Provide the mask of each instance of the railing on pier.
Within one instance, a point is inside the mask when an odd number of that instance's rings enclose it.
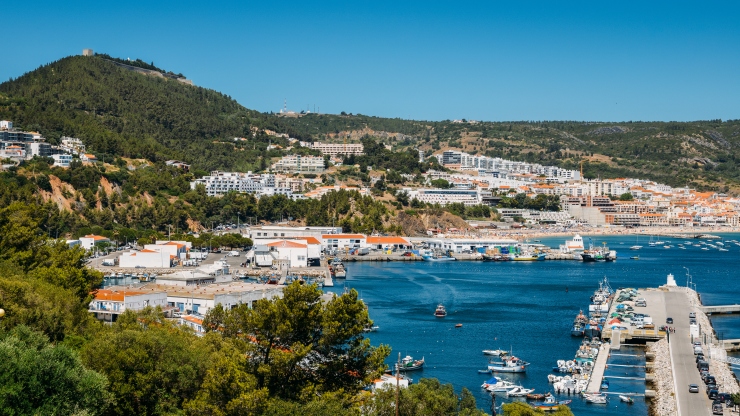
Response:
[[[700,307],[703,312],[707,314],[725,314],[740,313],[740,305],[737,304],[733,305],[726,305],[708,306],[704,306]]]

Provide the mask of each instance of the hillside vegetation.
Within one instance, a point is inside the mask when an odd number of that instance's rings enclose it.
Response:
[[[740,122],[736,120],[717,120],[686,122],[627,122],[617,123],[562,121],[524,122],[430,122],[381,118],[362,115],[322,115],[310,114],[300,118],[281,118],[278,124],[302,134],[314,133],[315,138],[333,141],[356,140],[364,136],[378,137],[393,145],[395,149],[413,148],[425,151],[427,155],[442,150],[461,150],[469,153],[578,169],[583,161],[584,176],[588,178],[634,177],[654,180],[675,186],[691,186],[703,189],[740,191]]]
[[[187,85],[171,79],[148,76],[124,69],[99,56],[91,57],[76,56],[65,58],[39,68],[13,80],[0,84],[0,119],[13,120],[18,128],[40,132],[53,143],[62,136],[79,137],[99,159],[110,162],[117,156],[147,159],[153,161],[172,159],[184,160],[203,170],[222,169],[246,170],[259,168],[261,160],[281,153],[267,154],[266,149],[270,139],[260,129],[271,126],[266,116],[245,108],[229,97],[213,90]],[[247,141],[234,142],[233,137],[246,137]],[[281,143],[273,138],[272,143]]]

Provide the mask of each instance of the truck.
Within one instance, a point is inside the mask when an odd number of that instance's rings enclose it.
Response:
[[[239,257],[240,254],[239,251],[230,251],[229,254],[229,256],[234,257]]]

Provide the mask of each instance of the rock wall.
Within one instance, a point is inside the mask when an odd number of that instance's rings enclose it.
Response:
[[[654,343],[648,348],[648,352],[653,353],[655,357],[653,371],[654,379],[653,383],[656,396],[652,401],[650,412],[651,415],[662,416],[677,416],[677,407],[675,398],[674,385],[670,354],[667,340],[664,338],[659,341]]]

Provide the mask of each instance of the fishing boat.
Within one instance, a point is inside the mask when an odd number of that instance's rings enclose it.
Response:
[[[421,370],[425,363],[424,357],[420,360],[414,360],[412,356],[407,356],[402,359],[400,364],[397,364],[398,371],[404,372],[408,371],[412,371]]]
[[[553,396],[548,393],[544,401],[542,402],[531,404],[537,409],[542,410],[546,412],[553,411],[557,411],[560,406],[566,406],[572,402],[572,400],[567,400],[557,401]]]
[[[582,309],[574,320],[573,326],[571,330],[571,336],[580,337],[584,336],[585,331],[585,327],[589,319],[584,315]]]
[[[425,261],[437,262],[446,261],[453,261],[458,260],[454,257],[445,255],[437,254],[433,254],[435,255],[422,255],[422,259]]]
[[[510,258],[514,261],[540,261],[545,260],[547,254],[537,252],[527,253],[529,252],[524,252],[519,254],[515,254]]]
[[[345,266],[341,263],[340,263],[333,265],[333,276],[336,278],[346,278],[347,275]]]
[[[445,307],[441,304],[439,304],[436,309],[434,313],[434,316],[440,318],[445,317],[447,314]]]
[[[620,401],[630,404],[633,404],[634,402],[634,401],[631,397],[623,395],[619,395]]]
[[[487,366],[488,370],[494,372],[517,373],[521,373],[526,372],[526,367],[530,364],[516,357],[503,355],[500,362],[492,362]]]

